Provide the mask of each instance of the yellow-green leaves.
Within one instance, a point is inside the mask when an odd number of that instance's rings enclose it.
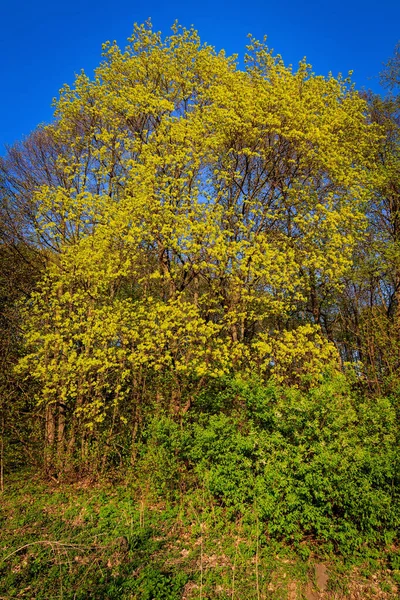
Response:
[[[299,382],[305,375],[317,379],[335,360],[335,349],[323,336],[316,311],[304,318],[304,306],[312,291],[337,289],[350,266],[353,246],[363,227],[362,208],[369,191],[370,168],[377,131],[364,120],[365,103],[340,79],[316,77],[303,62],[296,73],[253,39],[244,72],[237,69],[235,61],[201,43],[195,31],[175,27],[173,35],[164,40],[147,25],[137,26],[125,52],[114,44],[104,46],[104,60],[92,79],[81,73],[72,88],[65,87],[56,106],[56,122],[50,129],[60,151],[56,161],[64,183],[38,189],[32,201],[36,211],[38,232],[52,247],[53,263],[26,317],[28,354],[21,362],[20,369],[30,369],[42,386],[39,400],[51,403],[60,398],[92,426],[120,403],[143,401],[151,387],[176,411],[181,397],[189,394],[203,377],[219,377],[233,370],[260,369],[267,376]]]
[[[337,352],[334,345],[323,337],[318,326],[309,323],[292,330],[286,330],[271,337],[261,334],[254,344],[256,362],[261,372],[270,372],[276,381],[294,386],[307,383],[316,385],[327,372],[337,371],[339,367]]]

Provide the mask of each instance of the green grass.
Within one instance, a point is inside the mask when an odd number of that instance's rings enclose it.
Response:
[[[5,490],[1,497],[0,530],[0,599],[20,598],[42,600],[129,599],[133,600],[252,599],[290,600],[303,598],[315,583],[315,564],[323,562],[329,570],[328,587],[323,598],[352,598],[354,590],[362,590],[362,598],[397,599],[396,583],[399,575],[399,553],[393,548],[344,559],[306,539],[295,548],[268,538],[264,527],[256,520],[252,511],[236,519],[211,499],[204,489],[198,489],[170,503],[156,501],[145,487],[141,489],[137,484],[68,485],[46,484],[24,471],[7,479]]]

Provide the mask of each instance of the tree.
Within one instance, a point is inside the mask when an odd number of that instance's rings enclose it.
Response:
[[[176,27],[166,40],[148,24],[136,27],[124,53],[114,44],[104,46],[104,59],[92,80],[82,72],[72,88],[65,86],[56,105],[55,123],[40,132],[50,143],[40,173],[26,198],[37,242],[49,248],[47,269],[25,312],[26,354],[19,363],[20,372],[31,372],[38,384],[37,403],[46,408],[48,460],[50,465],[67,454],[87,459],[93,447],[105,457],[120,433],[129,430],[132,443],[148,411],[165,410],[179,418],[190,409],[192,397],[204,383],[232,372],[254,372],[296,385],[319,378],[326,369],[339,367],[336,346],[324,335],[321,302],[329,303],[351,267],[353,250],[364,226],[363,207],[371,194],[374,155],[379,129],[365,118],[366,103],[345,80],[315,76],[305,62],[294,72],[260,42],[251,39],[244,72],[238,69],[234,60],[200,42],[197,32]]]
[[[394,90],[396,87],[400,86],[400,40],[395,47],[393,55],[388,61],[385,66],[381,74],[381,81],[385,87],[386,87],[390,90]]]
[[[394,94],[399,75],[398,45],[393,58],[388,62],[381,78],[392,91],[384,98],[371,93],[363,94],[368,103],[369,119],[380,127],[381,135],[376,154],[375,180],[374,191],[366,207],[366,214],[368,221],[367,236],[358,243],[355,253],[353,273],[347,279],[346,293],[339,304],[342,323],[341,331],[342,347],[348,361],[360,360],[365,377],[371,391],[382,393],[396,392],[399,388],[398,374],[400,365],[400,163],[400,97]]]

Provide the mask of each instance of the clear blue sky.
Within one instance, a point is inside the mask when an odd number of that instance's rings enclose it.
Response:
[[[4,144],[10,144],[31,132],[38,123],[52,121],[51,101],[63,84],[73,82],[75,74],[83,68],[90,74],[101,58],[101,44],[107,40],[116,40],[122,47],[132,31],[134,22],[143,22],[150,16],[155,28],[167,34],[176,18],[184,26],[194,25],[204,40],[219,49],[223,48],[229,53],[243,54],[248,32],[261,39],[267,33],[269,46],[282,55],[286,63],[296,64],[305,55],[317,74],[354,71],[353,78],[358,87],[369,87],[379,92],[378,74],[384,62],[389,58],[400,35],[400,0],[354,0],[308,1],[233,0],[224,2],[220,0],[202,0],[194,2],[179,0],[74,0],[49,2],[45,0],[4,0],[1,7],[0,66],[0,155],[4,150]]]

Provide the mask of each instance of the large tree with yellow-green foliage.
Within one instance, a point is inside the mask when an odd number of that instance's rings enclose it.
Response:
[[[32,374],[38,385],[37,402],[46,414],[47,459],[80,449],[84,457],[88,438],[101,435],[106,446],[122,428],[134,437],[147,410],[165,410],[179,418],[190,409],[192,397],[204,384],[233,372],[255,373],[294,385],[317,380],[326,370],[339,368],[339,354],[324,328],[320,306],[340,291],[352,260],[353,250],[365,227],[364,208],[371,194],[378,127],[365,119],[366,104],[345,79],[316,76],[305,62],[294,71],[263,44],[251,39],[243,70],[235,60],[200,42],[197,32],[176,27],[165,40],[148,25],[137,26],[124,52],[114,44],[104,45],[104,59],[92,78],[80,73],[73,87],[65,86],[56,105],[55,122],[40,133],[46,137],[51,175],[36,182],[29,198],[31,213],[30,236],[46,250],[47,269],[25,312],[26,353],[18,369]]]

